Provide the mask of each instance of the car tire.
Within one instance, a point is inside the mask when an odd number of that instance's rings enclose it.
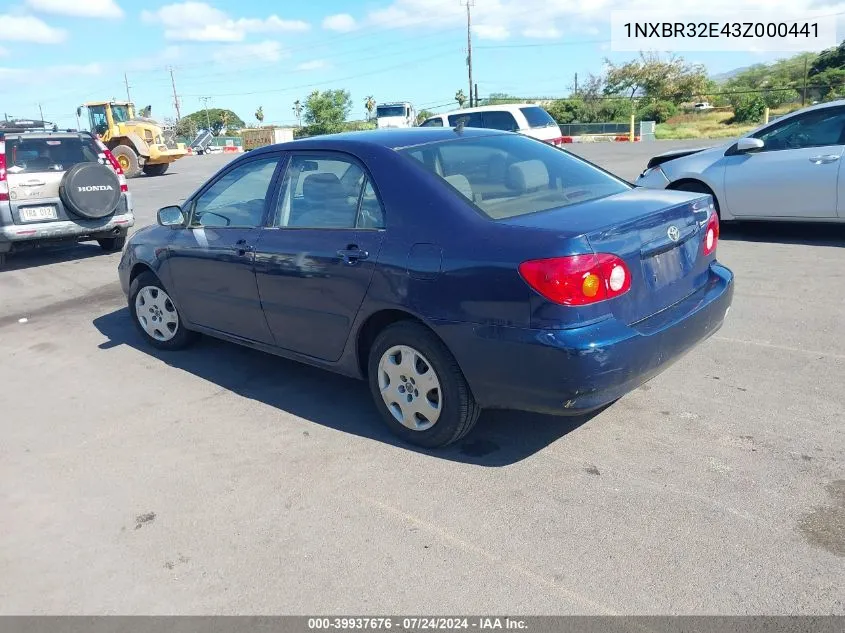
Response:
[[[104,251],[109,252],[115,252],[122,251],[125,245],[127,239],[126,235],[114,237],[97,239],[97,242]]]
[[[128,306],[132,320],[144,339],[152,346],[162,350],[173,351],[185,348],[195,341],[197,334],[187,329],[182,318],[170,296],[157,277],[150,272],[143,272],[130,283]]]
[[[145,165],[143,169],[144,174],[148,176],[161,176],[167,171],[169,167],[168,162],[163,164]]]
[[[718,216],[721,218],[718,199],[716,197],[713,191],[705,184],[699,181],[685,181],[675,185],[670,185],[669,189],[705,194],[710,195],[713,199],[715,208]]]
[[[7,261],[7,254],[3,253],[0,253],[0,268],[4,267]]]
[[[406,442],[426,448],[442,447],[461,439],[473,428],[480,414],[480,409],[456,360],[439,338],[422,324],[410,321],[401,321],[387,327],[377,336],[370,349],[368,360],[368,382],[376,405],[389,429]]]
[[[128,146],[124,145],[117,145],[110,151],[121,166],[124,172],[125,178],[135,178],[140,172],[140,167],[138,157],[134,150]]]

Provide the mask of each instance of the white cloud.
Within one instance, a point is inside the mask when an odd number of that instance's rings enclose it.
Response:
[[[253,18],[232,19],[227,13],[204,2],[189,1],[164,6],[155,11],[142,11],[142,18],[145,22],[162,24],[165,28],[165,37],[171,40],[196,41],[238,42],[243,40],[248,33],[275,33],[304,31],[310,28],[309,23],[299,20],[284,20],[273,14],[265,19]]]
[[[355,30],[357,27],[357,22],[351,15],[344,13],[331,15],[323,20],[322,25],[324,29],[340,32],[347,32]]]
[[[0,81],[5,85],[13,84],[22,85],[42,85],[48,82],[54,82],[82,76],[96,76],[102,74],[104,68],[98,63],[81,65],[62,65],[37,68],[35,73],[32,68],[14,68],[0,67]]]
[[[5,57],[9,56],[10,52],[5,48],[1,46],[0,47],[0,57]]]
[[[296,66],[296,70],[305,71],[315,70],[327,68],[328,66],[325,60],[312,60],[310,61],[301,63]]]
[[[234,63],[242,64],[245,60],[263,62],[274,62],[278,61],[284,57],[289,56],[287,52],[283,50],[281,44],[276,41],[265,41],[254,44],[237,44],[220,47],[212,54],[212,58],[215,63],[228,65]]]
[[[501,40],[507,39],[510,35],[509,31],[506,27],[499,25],[478,24],[472,27],[472,31],[482,39]]]
[[[52,27],[35,16],[0,14],[0,40],[38,43],[43,44],[57,44],[62,42],[67,38],[64,30]]]
[[[123,16],[123,11],[114,0],[26,0],[25,5],[35,11],[52,14],[80,17],[109,18],[119,18]]]
[[[527,38],[544,39],[557,39],[562,35],[561,31],[552,26],[553,27],[540,28],[530,27],[532,28],[527,28],[522,31],[522,35]]]

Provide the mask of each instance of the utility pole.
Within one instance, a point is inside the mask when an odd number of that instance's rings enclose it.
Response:
[[[479,101],[478,90],[478,85],[476,82],[474,85],[474,102],[477,107],[480,103]]]
[[[210,117],[208,109],[208,102],[211,98],[206,96],[199,99],[204,103],[204,107],[207,117],[207,126],[208,124],[207,130],[211,132],[212,130],[210,121]]]
[[[807,79],[807,63],[808,59],[806,53],[804,56],[804,70],[803,79],[802,102],[802,107],[804,107],[806,101]]]
[[[578,76],[577,71],[574,76],[574,93],[577,98],[578,92]]]
[[[475,0],[462,0],[461,3],[465,4],[467,12],[467,61],[468,71],[469,93],[469,106],[473,108],[473,88],[474,84],[473,80],[472,63],[472,49],[471,26],[471,7],[474,6]]]
[[[174,105],[176,113],[176,118],[177,122],[181,119],[180,108],[179,100],[177,95],[173,70],[172,65],[169,69],[172,87],[173,91]]]
[[[127,75],[128,74],[124,73],[124,81],[126,89],[127,101],[131,103],[130,88],[128,81]]]

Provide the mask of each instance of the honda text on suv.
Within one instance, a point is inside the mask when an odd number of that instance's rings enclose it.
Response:
[[[134,223],[133,210],[124,175],[118,163],[105,146],[88,132],[28,130],[11,130],[0,127],[0,265],[4,264],[9,253],[53,242],[96,240],[105,251],[121,251],[125,243],[127,231]]]

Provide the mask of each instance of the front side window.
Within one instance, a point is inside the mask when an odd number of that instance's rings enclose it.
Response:
[[[443,127],[442,117],[434,117],[436,118],[431,118],[422,123],[419,127]]]
[[[127,121],[130,119],[128,106],[122,105],[113,105],[112,108],[112,116],[114,123],[122,123]]]
[[[381,221],[381,211],[371,187],[372,196],[368,199],[365,187],[367,178],[362,168],[353,159],[335,155],[326,156],[316,155],[300,155],[292,157],[283,181],[276,207],[274,226],[282,228],[351,229],[366,223],[368,228],[379,228]]]
[[[222,227],[253,228],[262,226],[266,199],[278,161],[277,156],[243,163],[225,173],[196,200],[192,216],[191,227]]]
[[[797,149],[837,145],[843,144],[843,131],[845,131],[845,109],[831,108],[808,113],[804,115],[797,116],[786,121],[777,123],[773,126],[754,135],[765,143],[762,151],[774,151],[786,149]]]
[[[502,219],[576,204],[628,191],[631,186],[584,161],[548,144],[519,135],[493,135],[432,143],[401,152],[442,179],[443,183],[462,196],[477,209],[491,219]]]
[[[103,135],[108,130],[108,125],[105,106],[92,106],[88,108],[90,127],[91,131],[96,134]]]

